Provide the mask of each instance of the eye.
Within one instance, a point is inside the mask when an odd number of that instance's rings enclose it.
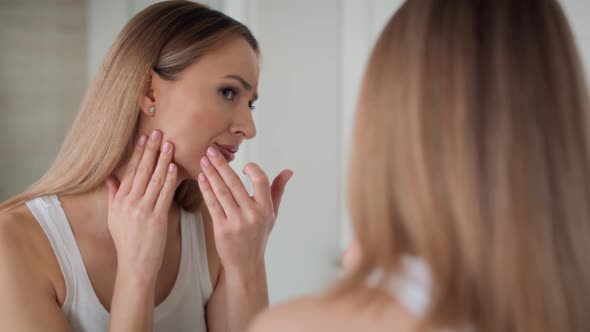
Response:
[[[225,98],[230,101],[233,101],[237,93],[233,88],[222,88],[220,91],[220,92],[223,96]]]
[[[250,104],[249,102],[249,108],[252,112],[256,110],[256,106],[251,102]]]

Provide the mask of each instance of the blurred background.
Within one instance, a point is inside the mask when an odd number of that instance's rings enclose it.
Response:
[[[345,204],[347,160],[352,117],[364,66],[374,40],[389,17],[402,4],[401,0],[210,0],[201,2],[224,12],[249,26],[260,41],[263,56],[259,91],[261,96],[254,114],[259,136],[245,144],[233,166],[239,171],[249,161],[259,162],[272,177],[285,168],[292,168],[296,173],[287,189],[276,226],[267,248],[267,263],[271,302],[275,303],[322,289],[340,273],[340,255],[351,239]],[[20,192],[42,175],[52,161],[77,111],[84,93],[116,35],[133,15],[157,1],[142,0],[0,0],[0,202]],[[563,0],[562,4],[570,20],[588,76],[590,61],[590,0]]]

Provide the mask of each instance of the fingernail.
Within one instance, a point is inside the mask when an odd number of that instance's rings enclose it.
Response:
[[[168,168],[168,172],[171,173],[173,173],[176,167],[174,163],[171,163]]]
[[[201,166],[202,164],[203,168],[205,168],[209,167],[210,163],[209,159],[207,157],[203,157],[201,160]]]
[[[155,130],[151,133],[150,137],[152,141],[157,141],[160,137],[160,132],[156,130]]]
[[[217,156],[218,153],[216,149],[212,147],[209,147],[207,151],[207,153],[210,157],[214,157]]]
[[[167,142],[165,142],[163,146],[163,149],[162,149],[164,153],[166,153],[170,152],[171,147],[171,143]]]
[[[138,140],[138,145],[140,146],[144,146],[147,140],[147,136],[143,135],[142,134]]]

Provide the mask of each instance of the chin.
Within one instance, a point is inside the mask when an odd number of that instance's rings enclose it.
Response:
[[[201,168],[199,167],[191,169],[188,169],[182,165],[176,165],[180,167],[178,167],[178,178],[179,182],[183,181],[184,180],[192,180],[197,181],[199,173],[201,172]]]
[[[177,151],[174,157],[173,161],[176,165],[178,169],[178,180],[180,181],[188,179],[197,180],[199,175],[202,170],[200,164],[200,158],[195,158],[195,156],[201,155],[198,153],[182,153],[179,151]]]

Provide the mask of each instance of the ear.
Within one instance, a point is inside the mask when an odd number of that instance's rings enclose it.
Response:
[[[145,87],[144,92],[139,101],[139,106],[142,112],[147,116],[152,117],[156,114],[149,111],[152,106],[157,108],[156,104],[158,92],[158,84],[160,79],[158,74],[152,70],[149,75],[146,84],[145,82]]]

